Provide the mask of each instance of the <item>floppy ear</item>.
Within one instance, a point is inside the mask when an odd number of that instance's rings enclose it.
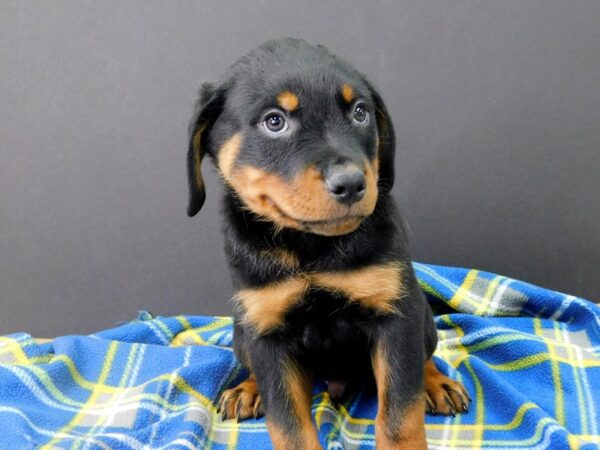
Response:
[[[190,217],[196,215],[203,205],[206,197],[204,181],[201,172],[201,163],[206,151],[207,136],[210,128],[213,124],[222,110],[224,101],[225,89],[216,88],[212,85],[207,83],[202,86],[200,96],[194,117],[190,125],[190,131],[189,146],[187,158],[187,162],[189,189],[189,203],[187,212]]]
[[[392,122],[390,116],[384,103],[377,91],[368,83],[367,84],[375,104],[375,111],[378,133],[379,178],[378,185],[380,191],[385,192],[389,192],[392,188],[394,183],[395,173],[394,165],[395,161],[395,135]]]

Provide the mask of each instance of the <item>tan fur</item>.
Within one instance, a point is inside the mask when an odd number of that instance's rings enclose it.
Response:
[[[281,227],[286,227],[315,233],[328,236],[346,234],[357,229],[363,219],[372,213],[375,207],[378,195],[377,184],[377,172],[373,170],[372,163],[365,166],[366,192],[362,200],[354,204],[350,208],[337,202],[329,192],[319,171],[311,166],[288,182],[281,177],[253,166],[244,166],[234,169],[228,181],[250,210]]]
[[[378,449],[424,450],[428,449],[425,432],[425,403],[420,395],[410,406],[403,411],[402,416],[402,423],[399,430],[400,439],[390,442],[388,437],[384,436],[384,440],[381,445],[376,444]],[[376,430],[376,441],[378,444],[377,435]]]
[[[377,178],[377,175],[374,175],[379,173],[379,158],[377,157],[376,156],[370,164],[370,167],[372,171],[372,174],[369,174],[369,176],[374,176],[372,177]],[[378,147],[379,149],[379,145],[378,143]]]
[[[375,348],[372,358],[373,371],[377,387],[378,403],[378,410],[375,421],[375,427],[376,449],[381,450],[420,450],[427,449],[427,445],[425,433],[425,403],[421,395],[407,408],[403,411],[390,417],[387,413],[389,408],[387,392],[392,375],[388,363],[388,358],[383,348],[379,345]],[[401,418],[401,423],[392,423],[392,420],[397,417]]]
[[[289,112],[293,112],[299,105],[299,100],[297,95],[289,91],[285,91],[280,93],[277,97],[277,101],[280,106]]]
[[[345,83],[342,87],[342,96],[345,102],[348,103],[352,102],[354,98],[354,92],[353,88],[349,85]]]
[[[201,173],[201,164],[203,156],[201,145],[201,137],[204,130],[207,126],[203,126],[194,133],[192,141],[193,156],[194,172],[194,178],[197,186],[200,191],[204,191],[204,182]]]
[[[239,153],[242,141],[242,133],[236,133],[227,140],[218,151],[217,158],[217,166],[220,173],[226,182],[230,179],[237,157]]]
[[[309,282],[307,278],[302,276],[298,276],[257,288],[243,289],[237,292],[236,298],[240,303],[244,311],[244,322],[249,325],[255,328],[259,334],[263,334],[282,325],[286,313],[306,292],[309,286]]]
[[[240,304],[243,311],[244,322],[254,327],[259,334],[264,334],[283,325],[286,314],[301,300],[311,287],[327,290],[347,296],[350,301],[358,303],[362,306],[376,311],[382,314],[389,314],[395,312],[395,302],[403,296],[404,292],[401,279],[402,275],[402,265],[396,261],[343,272],[310,272],[302,273],[298,272],[294,275],[283,280],[260,287],[240,290],[236,295],[236,299]]]
[[[298,448],[310,450],[323,449],[319,443],[317,431],[312,421],[311,408],[311,400],[312,383],[306,376],[299,372],[296,366],[287,362],[282,362],[284,365],[284,373],[282,382],[287,392],[287,397],[291,402],[294,414],[298,421],[299,431],[299,435],[290,430],[282,430],[267,417],[267,426],[273,445],[276,450],[286,450]]]
[[[286,381],[289,398],[292,401],[294,410],[300,422],[303,433],[304,441],[304,448],[320,448],[316,431],[312,421],[311,408],[311,401],[312,385],[311,380],[304,375],[300,373],[296,367],[292,365],[288,365],[286,369]]]
[[[229,389],[224,391],[220,398],[220,410],[224,420],[233,419],[242,420],[253,417],[258,417],[261,413],[261,402],[255,377],[252,373],[249,378],[241,383],[233,389]]]
[[[287,269],[295,270],[299,268],[300,264],[299,260],[297,255],[290,251],[284,248],[273,248],[275,249],[263,250],[259,253],[261,257],[266,258],[270,261]]]
[[[267,420],[267,427],[274,450],[289,450],[301,448],[303,450],[321,450],[324,448],[319,444],[318,437],[315,430],[314,436],[312,436],[312,431],[310,436],[303,436],[304,440],[304,443],[302,447],[297,447],[295,442],[290,439],[290,431],[281,428],[275,424]]]
[[[389,374],[388,371],[387,358],[384,350],[380,345],[376,345],[372,357],[372,368],[377,388],[378,404],[378,411],[376,416],[375,425],[376,427],[383,428],[387,420],[387,394]]]
[[[267,427],[268,431],[274,450],[289,450],[290,448],[288,440],[289,433],[285,430],[281,428],[277,425],[267,420]]]
[[[425,362],[424,381],[426,396],[426,401],[429,407],[437,414],[452,415],[458,412],[468,412],[469,396],[465,388],[461,383],[451,379],[439,371],[431,358]]]
[[[400,262],[390,262],[385,264],[370,266],[360,269],[342,272],[328,272],[310,275],[315,284],[328,290],[344,294],[352,301],[359,303],[363,306],[376,310],[382,313],[392,313],[395,309],[394,303],[404,295],[401,279],[402,269]]]

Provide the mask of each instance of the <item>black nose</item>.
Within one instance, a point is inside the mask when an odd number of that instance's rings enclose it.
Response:
[[[332,196],[339,202],[349,206],[359,201],[363,198],[365,191],[365,178],[363,172],[356,166],[351,164],[349,165],[337,165],[328,171],[325,182]]]

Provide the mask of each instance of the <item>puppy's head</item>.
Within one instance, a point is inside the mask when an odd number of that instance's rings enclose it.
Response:
[[[188,168],[190,192],[189,215],[194,216],[204,204],[205,190],[200,168],[203,155],[209,154],[225,184],[242,202],[249,211],[281,228],[289,228],[329,236],[341,235],[354,231],[374,210],[379,193],[389,191],[394,181],[394,135],[391,121],[381,98],[362,75],[321,46],[313,46],[301,40],[289,38],[267,42],[233,63],[223,80],[216,85],[204,85],[196,115],[191,123]]]

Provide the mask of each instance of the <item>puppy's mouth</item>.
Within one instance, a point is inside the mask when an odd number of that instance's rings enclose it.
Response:
[[[367,216],[352,214],[338,217],[323,219],[317,219],[309,220],[297,218],[290,215],[283,211],[283,209],[277,205],[278,204],[269,197],[265,195],[264,197],[266,201],[270,203],[273,208],[281,215],[287,219],[292,220],[301,224],[308,226],[312,226],[333,225],[349,221],[353,221],[357,220],[361,221],[365,219]]]
[[[263,220],[273,223],[277,230],[289,228],[325,236],[338,236],[354,232],[368,216],[373,213],[377,200],[378,193],[375,172],[369,165],[367,169],[367,187],[365,195],[361,200],[351,205],[343,205],[332,196],[322,179],[320,171],[313,167],[306,169],[291,180],[287,180],[278,175],[254,166],[244,165],[234,170],[228,175],[227,171],[221,168],[226,182],[243,202],[247,210],[251,211]]]
[[[269,204],[278,215],[287,222],[291,222],[297,224],[294,228],[328,236],[332,236],[346,234],[355,230],[367,216],[358,214],[350,214],[331,218],[317,219],[304,219],[295,217],[285,212],[273,199],[266,195],[263,196],[264,201]]]

